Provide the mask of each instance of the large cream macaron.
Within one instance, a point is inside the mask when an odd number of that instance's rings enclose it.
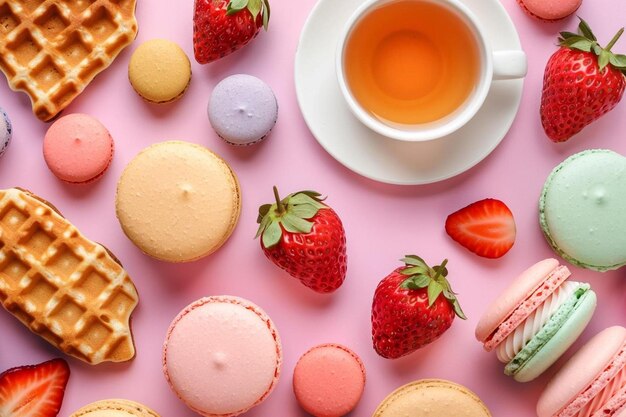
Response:
[[[241,206],[241,195],[237,177],[226,162],[216,154],[202,146],[182,141],[169,141],[152,145],[140,152],[127,166],[118,182],[116,198],[116,213],[124,232],[135,245],[145,253],[157,259],[170,262],[188,262],[207,256],[223,245],[233,232],[239,217]]]
[[[168,103],[179,99],[186,91],[191,79],[191,65],[187,56],[180,46],[173,42],[165,39],[154,39],[143,43],[136,49],[131,57],[128,70],[130,83],[135,91],[146,100],[153,103]]]
[[[156,412],[141,404],[133,401],[120,399],[107,399],[88,404],[70,415],[70,417],[161,417]]]
[[[491,417],[491,413],[479,397],[467,388],[463,386],[450,381],[437,379],[425,379],[410,383],[399,388],[388,396],[378,407],[372,417],[393,417],[416,416],[441,417],[461,416],[466,417]]]

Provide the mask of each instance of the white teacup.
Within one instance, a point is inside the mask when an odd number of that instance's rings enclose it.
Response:
[[[374,131],[386,137],[404,141],[427,141],[444,137],[458,130],[471,120],[482,106],[488,94],[492,81],[523,78],[527,72],[527,62],[525,53],[521,50],[501,51],[493,51],[485,35],[480,23],[472,11],[459,0],[366,0],[354,13],[347,22],[340,37],[336,57],[336,70],[341,91],[350,109],[361,122]],[[375,116],[361,105],[354,96],[349,86],[345,70],[345,54],[347,41],[354,28],[361,20],[365,16],[373,10],[400,1],[430,2],[442,7],[446,7],[457,15],[466,25],[475,38],[479,56],[479,72],[473,91],[461,106],[451,113],[436,121],[420,124],[405,125],[386,123]]]

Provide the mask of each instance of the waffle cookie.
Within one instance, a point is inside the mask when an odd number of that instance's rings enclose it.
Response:
[[[33,112],[40,120],[49,121],[72,102],[92,80],[99,73],[108,67],[122,50],[133,41],[137,33],[135,10],[136,0],[0,0],[0,68],[5,74],[12,90],[26,92],[31,99]]]
[[[0,303],[32,331],[45,339],[63,352],[89,363],[96,364],[106,361],[120,362],[132,359],[135,353],[130,326],[130,316],[138,301],[138,295],[131,279],[116,259],[102,246],[87,239],[52,206],[27,191],[14,188],[0,191]]]

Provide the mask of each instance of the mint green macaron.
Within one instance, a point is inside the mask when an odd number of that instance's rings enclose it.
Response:
[[[626,265],[626,157],[609,150],[594,149],[584,151],[571,156],[555,168],[549,176],[544,186],[539,202],[540,224],[547,241],[558,254],[569,262],[577,266],[598,271],[614,270]]]

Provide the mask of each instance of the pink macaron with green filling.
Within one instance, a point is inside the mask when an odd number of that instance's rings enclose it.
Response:
[[[96,119],[86,114],[71,114],[60,118],[51,125],[44,138],[43,150],[44,158],[51,172],[61,180],[69,183],[80,184],[88,183],[99,179],[109,167],[114,153],[114,142],[107,128]]]
[[[173,321],[167,333],[163,353],[163,367],[165,376],[171,388],[183,403],[196,412],[206,417],[232,417],[244,413],[264,401],[276,386],[281,371],[282,351],[279,335],[272,321],[262,309],[250,301],[235,296],[214,296],[201,299],[184,308]]]
[[[296,398],[301,407],[310,414],[316,417],[338,417],[346,415],[356,407],[360,400],[364,390],[366,377],[364,365],[358,355],[348,348],[337,344],[324,344],[312,348],[301,357],[296,365],[293,376],[293,387]]]
[[[519,382],[527,382],[536,378],[555,362],[577,339],[590,321],[597,304],[596,296],[588,284],[568,280],[571,274],[568,268],[559,264],[556,259],[546,259],[533,265],[516,278],[509,286],[486,310],[476,327],[476,338],[484,344],[485,351],[495,350],[500,361],[506,364],[504,372]]]
[[[614,326],[601,331],[582,347],[563,367],[550,381],[540,397],[537,407],[537,416],[545,417],[626,417],[626,328],[619,326]]]

